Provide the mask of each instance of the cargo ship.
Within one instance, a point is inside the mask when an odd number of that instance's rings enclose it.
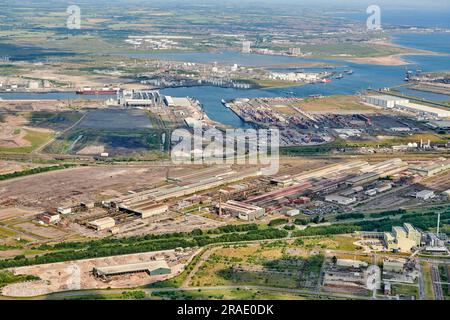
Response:
[[[221,102],[226,108],[231,108],[231,107],[226,100],[222,99]]]
[[[106,87],[99,89],[94,89],[87,87],[83,88],[83,89],[76,91],[76,94],[83,95],[113,95],[120,91],[120,88],[112,88]]]

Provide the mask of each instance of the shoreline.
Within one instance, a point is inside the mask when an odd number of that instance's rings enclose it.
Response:
[[[432,56],[447,55],[443,53],[438,53],[433,51],[423,50],[409,47],[394,43],[392,40],[392,36],[389,36],[389,39],[373,40],[368,42],[371,44],[377,45],[393,47],[408,50],[409,52],[393,54],[384,56],[372,57],[366,57],[345,59],[345,61],[351,62],[359,64],[368,64],[386,66],[400,66],[409,65],[413,63],[404,58],[410,56],[420,56],[424,55],[428,56]]]
[[[415,54],[395,54],[393,55],[375,57],[355,58],[346,60],[346,61],[355,63],[360,64],[368,64],[386,66],[400,66],[409,65],[412,63],[403,58],[404,56],[413,55],[417,55]]]

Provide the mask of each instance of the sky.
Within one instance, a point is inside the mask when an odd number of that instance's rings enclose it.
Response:
[[[339,10],[365,11],[369,5],[377,5],[386,10],[395,10],[400,11],[403,9],[414,10],[414,9],[432,12],[449,12],[450,16],[450,0],[22,0],[22,2],[36,4],[45,2],[53,4],[62,5],[76,4],[81,5],[84,3],[103,5],[120,5],[120,3],[130,5],[135,5],[144,4],[151,7],[152,5],[163,8],[167,5],[173,8],[179,3],[185,6],[190,3],[196,6],[203,4],[210,6],[216,4],[220,7],[231,5],[237,8],[242,7],[248,8],[253,6],[258,7],[267,4],[282,6],[286,4],[297,6],[301,9],[305,9],[309,8],[314,9]],[[14,6],[10,0],[0,0],[0,4],[4,6]]]
[[[45,2],[49,2],[65,4],[73,4],[90,2],[94,4],[103,2],[112,3],[141,3],[162,5],[165,3],[177,3],[177,2],[185,4],[190,2],[197,4],[201,3],[210,4],[215,3],[223,5],[227,3],[238,4],[253,4],[256,6],[263,3],[280,4],[287,4],[312,7],[325,6],[347,8],[353,8],[366,7],[370,5],[376,5],[383,6],[387,8],[400,8],[404,7],[411,8],[416,8],[439,9],[443,8],[450,9],[450,0],[27,0],[33,3]],[[12,0],[0,0],[0,3],[10,3]]]

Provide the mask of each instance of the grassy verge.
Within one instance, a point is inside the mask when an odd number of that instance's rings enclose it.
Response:
[[[40,278],[30,275],[15,275],[10,272],[0,272],[0,288],[1,288],[9,284],[28,281],[38,280]]]
[[[84,259],[165,250],[192,247],[203,247],[213,244],[229,244],[250,241],[255,241],[287,238],[288,232],[285,230],[281,230],[269,227],[261,228],[254,224],[249,224],[223,227],[205,232],[198,229],[190,233],[180,233],[123,238],[108,237],[103,239],[80,242],[65,242],[52,245],[42,245],[30,249],[45,251],[49,253],[30,258],[22,257],[6,260],[0,260],[0,269],[12,267],[51,263]],[[441,221],[444,227],[450,225],[450,205],[436,207],[432,209],[416,210],[409,211],[394,219],[387,217],[379,220],[371,221],[364,220],[351,223],[344,223],[325,226],[309,227],[303,230],[294,231],[292,236],[296,237],[315,236],[322,236],[352,233],[356,231],[389,231],[394,226],[410,223],[423,230],[434,229],[437,210],[441,211]]]
[[[431,273],[431,268],[430,264],[426,263],[423,263],[422,266],[423,275],[425,287],[424,289],[425,293],[425,296],[427,300],[433,300],[435,299],[433,289]]]
[[[280,292],[261,290],[237,289],[224,289],[222,290],[202,290],[192,291],[170,292],[154,292],[152,296],[164,299],[179,300],[300,300],[311,299],[311,298],[301,294]]]
[[[401,225],[404,223],[409,223],[423,230],[428,230],[434,228],[435,224],[437,211],[441,211],[441,218],[442,224],[446,226],[450,224],[450,208],[449,204],[444,206],[439,206],[430,210],[393,211],[386,211],[386,217],[380,220],[369,221],[365,220],[356,222],[337,224],[327,226],[313,227],[309,227],[305,229],[294,232],[294,236],[311,236],[322,235],[343,234],[352,233],[356,231],[390,231],[393,226]],[[384,212],[375,214],[383,218]],[[391,218],[390,215],[396,215],[396,218]]]
[[[415,284],[394,284],[392,288],[393,289],[393,293],[394,295],[398,295],[415,296],[417,301],[420,297],[419,296],[419,290],[417,285]]]
[[[0,147],[0,152],[9,153],[29,153],[41,146],[53,138],[54,134],[51,132],[42,132],[31,130],[27,130],[27,134],[25,136],[25,140],[29,141],[31,145],[32,146],[14,148],[4,147]]]
[[[26,176],[36,174],[53,171],[58,170],[67,169],[71,167],[74,167],[76,165],[67,164],[63,164],[65,165],[60,165],[45,167],[34,168],[32,169],[6,174],[0,175],[0,181]]]
[[[442,285],[443,293],[446,300],[450,300],[450,292],[449,277],[450,270],[449,270],[448,266],[444,265],[439,265],[439,271],[440,279],[443,284]]]
[[[265,230],[253,230],[245,232],[231,232],[227,233],[219,230],[219,234],[205,234],[200,230],[194,230],[196,233],[185,233],[158,235],[150,235],[142,237],[122,238],[105,238],[101,240],[95,240],[84,242],[62,243],[56,244],[52,246],[46,245],[42,245],[32,249],[52,251],[46,254],[30,258],[20,256],[13,259],[5,260],[0,260],[0,268],[5,268],[67,261],[128,254],[167,250],[178,248],[197,247],[203,247],[210,244],[221,243],[231,243],[243,241],[249,241],[284,238],[288,235],[287,231],[268,228]]]
[[[346,143],[342,140],[338,139],[336,141],[329,143],[321,145],[315,146],[293,147],[285,147],[281,148],[280,153],[283,156],[291,156],[314,155],[321,155],[330,153],[333,150],[346,147]]]
[[[131,291],[123,291],[122,293],[108,294],[101,294],[85,295],[74,297],[68,298],[68,300],[142,300],[148,298],[148,295],[143,291],[138,290],[135,290]]]
[[[181,286],[182,284],[186,279],[189,274],[199,262],[201,258],[201,257],[204,253],[204,251],[202,251],[196,256],[192,260],[186,267],[184,271],[179,275],[171,279],[166,280],[154,283],[146,287],[150,288],[177,288]]]

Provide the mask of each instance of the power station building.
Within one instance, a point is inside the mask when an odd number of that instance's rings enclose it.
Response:
[[[128,107],[150,107],[162,104],[163,99],[158,91],[147,91],[129,90],[125,90],[118,94],[118,101],[120,105]]]
[[[421,242],[422,235],[420,231],[419,231],[410,224],[406,222],[403,227],[397,226],[393,227],[391,232],[384,232],[384,240],[387,250],[392,251],[407,252],[407,253],[411,252],[412,248],[420,246]]]

